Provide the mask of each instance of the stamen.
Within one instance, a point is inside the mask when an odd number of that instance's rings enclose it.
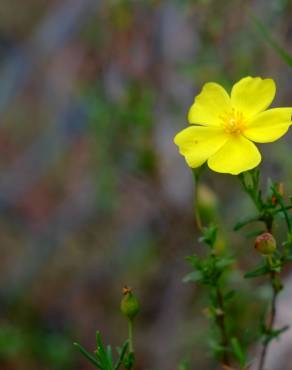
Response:
[[[245,119],[243,114],[239,111],[236,111],[233,107],[230,112],[227,112],[219,117],[222,121],[222,125],[226,133],[231,134],[237,135],[242,133],[245,128]]]

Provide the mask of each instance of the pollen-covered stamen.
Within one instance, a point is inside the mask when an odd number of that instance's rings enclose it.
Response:
[[[237,111],[233,108],[230,112],[225,113],[224,115],[220,116],[222,123],[221,123],[226,133],[230,134],[234,134],[237,135],[242,133],[245,128],[245,119],[242,113],[242,112]]]

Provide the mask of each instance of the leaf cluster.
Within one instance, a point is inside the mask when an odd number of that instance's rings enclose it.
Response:
[[[259,169],[255,169],[241,174],[240,173],[239,178],[244,190],[249,195],[257,210],[257,213],[235,224],[234,229],[236,231],[247,225],[257,221],[260,221],[264,223],[267,231],[271,231],[275,218],[279,215],[284,218],[288,231],[288,241],[291,245],[292,224],[290,216],[288,212],[292,209],[292,200],[290,196],[289,203],[285,204],[283,193],[283,184],[275,182],[269,179],[266,194],[264,195],[260,187]]]
[[[273,224],[278,216],[285,220],[287,231],[287,238],[282,243],[282,248],[278,248],[275,253],[253,270],[245,274],[245,278],[252,278],[267,275],[271,275],[281,272],[286,262],[292,259],[292,227],[291,218],[289,211],[292,207],[291,196],[287,205],[285,202],[283,192],[283,185],[268,179],[268,187],[265,195],[264,196],[260,188],[259,170],[255,169],[241,174],[239,177],[244,189],[249,195],[256,207],[258,212],[255,215],[251,216],[235,225],[234,229],[238,230],[247,225],[258,221],[263,222],[267,231],[272,233]],[[259,233],[263,231],[262,229]]]
[[[205,243],[210,249],[208,254],[204,257],[200,257],[195,254],[191,256],[186,257],[186,259],[193,268],[193,271],[186,275],[183,280],[185,282],[193,282],[200,283],[207,286],[214,287],[218,284],[219,280],[222,275],[230,266],[234,264],[235,260],[233,258],[226,256],[218,255],[215,250],[215,245],[217,237],[217,228],[215,225],[211,225],[203,229],[203,234],[198,241]]]
[[[283,327],[278,329],[268,328],[266,324],[265,324],[263,320],[261,324],[260,330],[262,341],[263,344],[267,344],[271,342],[273,340],[279,338],[282,333],[286,332],[289,328],[289,326],[288,325],[284,326]]]
[[[194,255],[187,257],[187,260],[195,270],[191,272],[184,277],[183,282],[196,282],[205,285],[213,287],[217,285],[220,278],[227,268],[231,266],[235,262],[234,258],[217,256],[216,254],[212,253],[205,258],[201,258],[196,255]]]
[[[105,347],[102,340],[100,332],[96,331],[96,349],[93,354],[89,353],[85,348],[78,343],[74,343],[74,344],[86,359],[99,370],[119,370],[123,365],[126,370],[130,370],[133,368],[134,356],[133,352],[129,352],[129,344],[126,340],[123,345],[117,348],[118,357],[114,362],[112,347],[109,345]]]

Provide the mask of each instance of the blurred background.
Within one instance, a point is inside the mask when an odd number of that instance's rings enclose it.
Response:
[[[292,69],[269,44],[251,16],[256,15],[283,48],[292,53],[292,3],[288,0],[221,1],[209,0],[1,0],[0,5],[0,251],[0,368],[4,370],[84,370],[92,368],[73,347],[72,343],[77,340],[90,350],[94,349],[96,328],[102,332],[105,342],[120,345],[127,335],[127,325],[119,310],[122,286],[129,284],[140,299],[142,308],[136,327],[137,369],[183,369],[184,361],[196,364],[196,369],[216,369],[208,347],[208,321],[203,311],[208,299],[200,287],[181,283],[189,269],[183,257],[201,249],[193,214],[193,182],[191,173],[173,143],[173,135],[187,125],[186,112],[205,81],[216,81],[228,88],[241,77],[248,75],[275,78],[278,88],[276,105],[292,106]],[[238,259],[238,271],[231,275],[231,285],[241,287],[241,294],[233,308],[240,332],[253,326],[268,290],[243,279],[243,272],[252,267],[258,258],[246,236],[251,230],[233,233],[234,222],[254,210],[235,177],[205,172],[202,193],[202,206],[207,214],[211,212],[221,226],[220,238],[221,248],[229,249]],[[263,173],[284,182],[287,193],[292,193],[291,133],[273,145],[261,146],[265,158],[261,166]],[[285,299],[291,305],[292,297]]]

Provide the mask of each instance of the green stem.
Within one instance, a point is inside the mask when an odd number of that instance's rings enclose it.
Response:
[[[273,329],[277,313],[277,299],[279,292],[282,288],[281,286],[281,282],[278,281],[279,278],[276,273],[272,271],[270,274],[271,283],[273,290],[270,313],[269,319],[267,324],[265,330],[268,336],[269,336]],[[260,359],[259,363],[258,370],[264,370],[265,361],[271,339],[268,337],[264,342],[262,348],[262,350],[260,355]]]
[[[203,227],[200,213],[199,206],[199,185],[200,175],[197,171],[193,171],[194,178],[195,184],[195,192],[194,196],[195,200],[195,218],[196,224],[199,230],[202,231],[203,229]]]
[[[287,208],[284,203],[283,200],[282,196],[279,193],[275,187],[274,186],[273,190],[277,200],[280,206],[280,212],[281,210],[283,214],[286,222],[289,235],[290,237],[292,234],[292,227],[291,223],[287,210]]]
[[[216,314],[216,321],[218,326],[221,333],[221,344],[224,349],[222,355],[223,364],[228,366],[230,363],[228,351],[229,341],[229,339],[226,326],[225,317],[225,311],[223,295],[221,291],[219,284],[216,288],[217,303],[218,307],[218,311]]]
[[[129,348],[129,352],[132,353],[134,352],[133,341],[133,320],[129,319],[128,322],[128,334]]]

